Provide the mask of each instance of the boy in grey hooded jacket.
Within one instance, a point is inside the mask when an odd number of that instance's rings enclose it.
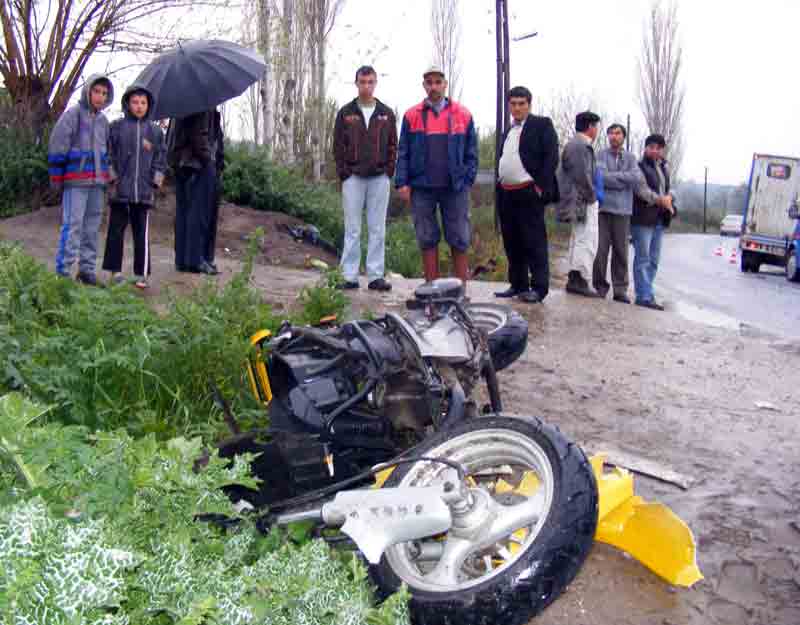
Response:
[[[153,96],[147,89],[135,84],[127,89],[122,99],[122,110],[126,116],[113,122],[110,129],[110,160],[116,179],[111,192],[111,206],[103,269],[111,272],[113,282],[120,282],[124,247],[124,233],[130,220],[134,243],[134,270],[137,288],[147,288],[147,278],[151,271],[149,243],[149,212],[155,202],[155,190],[162,185],[166,165],[163,132],[150,118],[150,113],[153,109]]]
[[[69,276],[76,257],[79,257],[78,280],[88,284],[96,285],[95,270],[98,232],[105,200],[105,188],[111,177],[108,158],[108,145],[109,123],[102,111],[113,101],[113,85],[106,75],[94,74],[86,80],[79,103],[66,110],[60,117],[51,134],[48,153],[48,161],[51,184],[54,188],[63,189],[62,224],[56,258],[56,272],[63,276]]]

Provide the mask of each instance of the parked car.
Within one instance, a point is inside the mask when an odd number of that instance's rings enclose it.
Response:
[[[724,217],[720,224],[720,236],[739,236],[741,233],[743,218],[742,214],[729,214]]]

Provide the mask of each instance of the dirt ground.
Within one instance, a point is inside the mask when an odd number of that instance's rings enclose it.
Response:
[[[698,543],[698,560],[705,579],[690,590],[672,588],[635,561],[615,549],[597,544],[574,584],[535,622],[541,625],[682,625],[687,624],[796,625],[800,620],[800,343],[765,334],[708,327],[680,317],[669,302],[665,314],[606,301],[579,299],[555,289],[542,306],[516,306],[530,321],[530,341],[525,355],[500,376],[507,411],[540,415],[590,450],[615,449],[658,463],[695,480],[687,491],[643,477],[636,477],[637,493],[666,503],[691,526]],[[308,255],[331,262],[319,249],[297,242],[277,228],[280,223],[296,223],[288,217],[224,205],[217,249],[222,281],[237,270],[247,234],[261,225],[266,231],[253,282],[279,308],[293,305],[300,288],[319,279],[318,272],[299,269]],[[146,297],[157,297],[166,289],[186,291],[201,283],[204,277],[177,273],[173,270],[171,206],[162,207],[153,216],[153,285]],[[0,222],[0,238],[20,241],[31,254],[51,264],[59,231],[58,207]],[[395,279],[391,294],[374,294],[362,289],[352,297],[354,311],[399,308],[419,282]],[[468,292],[474,301],[491,301],[496,284],[472,282]]]

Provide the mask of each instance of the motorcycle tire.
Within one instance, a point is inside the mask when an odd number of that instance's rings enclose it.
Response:
[[[457,581],[445,583],[426,581],[424,567],[437,565],[414,560],[417,547],[412,543],[395,544],[385,552],[379,564],[370,567],[370,574],[381,596],[385,597],[406,585],[411,595],[410,605],[411,621],[416,625],[522,625],[538,614],[561,594],[579,571],[593,543],[598,517],[598,495],[596,481],[588,459],[579,447],[565,438],[557,429],[535,418],[488,415],[439,432],[420,445],[415,452],[428,457],[443,457],[463,464],[473,480],[481,480],[493,468],[536,473],[537,483],[549,503],[521,538],[517,530],[507,537],[518,545],[515,552],[510,541],[496,569],[485,547],[470,553],[451,569]],[[443,466],[437,469],[433,463],[421,461],[396,467],[384,486],[425,486],[454,473]],[[500,498],[508,496],[508,483],[500,490],[499,481],[485,491],[503,506]],[[487,550],[502,555],[501,540]],[[484,484],[473,482],[474,487],[482,488]],[[480,572],[481,561],[486,568]],[[438,549],[444,552],[446,543]]]
[[[470,304],[466,308],[476,325],[487,332],[489,349],[495,371],[499,371],[508,367],[520,357],[526,348],[528,339],[528,322],[524,317],[509,307],[495,304]]]

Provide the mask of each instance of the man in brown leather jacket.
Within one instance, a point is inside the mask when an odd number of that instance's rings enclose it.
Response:
[[[367,272],[369,290],[387,291],[392,288],[385,278],[385,236],[387,209],[390,195],[390,180],[394,174],[397,154],[397,136],[396,119],[392,110],[373,96],[377,81],[377,74],[371,66],[363,66],[356,71],[357,98],[345,105],[337,114],[334,132],[334,153],[338,176],[342,183],[342,197],[345,222],[345,233],[341,264],[344,280],[342,288],[357,289],[361,257],[360,241],[362,214],[366,210],[368,229]]]

